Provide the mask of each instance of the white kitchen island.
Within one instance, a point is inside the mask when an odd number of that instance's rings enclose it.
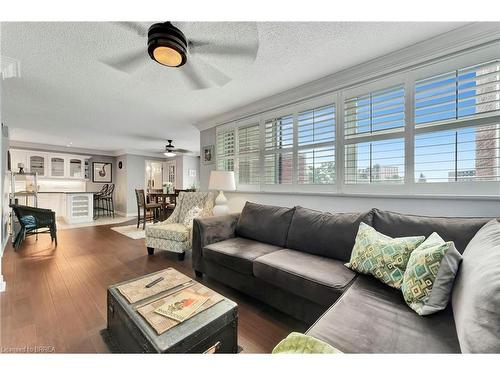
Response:
[[[57,218],[62,218],[66,223],[70,224],[93,223],[93,192],[40,192],[38,195],[38,206],[42,208],[46,208],[54,210]]]
[[[84,223],[89,223],[93,221],[93,193],[82,192],[82,193],[65,193],[66,201],[66,214],[63,219],[69,224]]]

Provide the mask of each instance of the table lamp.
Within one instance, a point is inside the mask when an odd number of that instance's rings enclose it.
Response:
[[[214,216],[218,216],[225,215],[229,213],[229,209],[227,205],[227,199],[224,195],[223,191],[233,191],[236,189],[235,184],[234,171],[217,171],[215,170],[210,172],[209,186],[209,190],[218,190],[219,194],[215,200],[215,205],[213,211]]]

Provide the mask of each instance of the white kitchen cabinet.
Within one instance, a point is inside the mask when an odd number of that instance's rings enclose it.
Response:
[[[59,178],[63,178],[67,176],[66,165],[67,162],[65,157],[58,155],[51,155],[53,156],[49,156],[50,164],[50,177]]]
[[[37,173],[38,177],[47,177],[48,175],[47,164],[48,166],[48,159],[46,154],[42,153],[35,153],[27,152],[27,163],[26,167],[29,172],[33,173]]]
[[[69,160],[69,176],[70,178],[74,178],[83,179],[85,176],[85,170],[84,172],[85,164],[85,159],[74,157],[70,157]]]
[[[43,178],[70,179],[77,179],[81,180],[89,178],[88,173],[88,160],[91,156],[68,154],[58,153],[38,152],[29,150],[15,149],[10,149],[12,171],[18,172],[18,164],[23,163],[25,172],[36,172],[38,176]]]

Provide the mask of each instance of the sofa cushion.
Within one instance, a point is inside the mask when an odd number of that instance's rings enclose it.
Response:
[[[150,237],[163,239],[176,241],[180,242],[184,242],[189,240],[190,232],[188,228],[182,224],[176,223],[169,223],[165,224],[163,223],[159,223],[146,227],[146,237]]]
[[[236,227],[236,234],[239,236],[274,245],[284,247],[286,242],[287,235],[292,217],[295,210],[289,208],[256,204],[247,201],[238,220]]]
[[[442,237],[444,241],[450,241],[454,242],[456,248],[461,254],[465,250],[466,246],[479,229],[488,222],[492,218],[463,218],[433,217],[410,215],[379,210],[380,209],[373,209],[373,225],[375,229],[389,236],[394,237],[412,236],[421,235],[427,237],[436,231]]]
[[[253,272],[256,277],[282,289],[322,305],[328,306],[336,300],[344,291],[355,277],[355,273],[344,266],[341,261],[336,260],[289,249],[284,249],[256,258],[253,267]]]
[[[308,330],[307,334],[330,344],[343,352],[350,353],[455,353],[460,352],[453,316],[450,306],[445,310],[432,315],[423,317],[418,315],[406,305],[400,291],[380,283],[365,275],[359,275],[351,286],[333,306]]]
[[[283,248],[263,243],[240,237],[236,237],[208,245],[203,248],[202,253],[204,258],[225,267],[244,274],[252,275],[253,268],[252,261],[258,257],[274,252]]]
[[[317,211],[297,206],[291,222],[290,229],[288,235],[286,247],[288,248],[336,259],[346,262],[350,259],[351,252],[355,242],[356,234],[361,221],[372,226],[372,212],[358,213],[329,213]]]
[[[452,302],[459,340],[462,352],[487,353],[500,353],[500,223],[493,219],[480,229],[470,242],[463,254],[463,258],[452,294]]]

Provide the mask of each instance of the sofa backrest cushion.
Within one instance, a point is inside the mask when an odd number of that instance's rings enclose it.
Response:
[[[462,218],[440,217],[433,217],[404,214],[381,210],[377,209],[373,209],[373,227],[378,231],[386,235],[393,237],[399,237],[423,235],[427,237],[436,232],[441,236],[444,241],[453,241],[457,250],[462,254],[467,245],[481,227],[485,225],[492,218]]]
[[[285,247],[287,236],[291,220],[295,209],[275,206],[256,204],[247,201],[238,220],[235,231],[236,235],[242,237],[278,246]]]
[[[335,259],[345,262],[349,261],[360,222],[372,225],[372,212],[370,211],[363,213],[329,213],[317,211],[297,206],[291,223],[286,246],[288,248]]]
[[[458,337],[462,353],[500,353],[500,223],[493,219],[480,229],[468,245],[463,254],[463,260],[457,276],[452,294],[452,305]]]

